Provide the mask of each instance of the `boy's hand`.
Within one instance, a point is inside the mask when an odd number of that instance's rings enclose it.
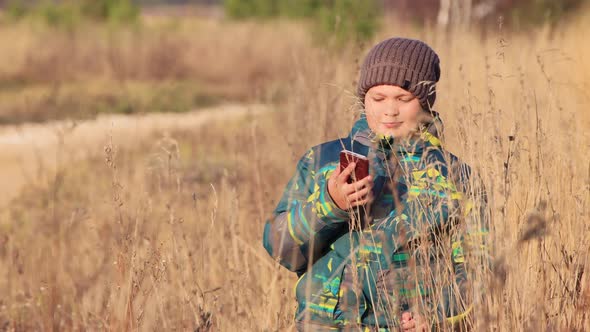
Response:
[[[373,185],[373,179],[371,175],[350,184],[346,182],[351,175],[357,163],[351,162],[348,167],[341,171],[340,164],[328,179],[328,191],[333,200],[340,209],[347,210],[354,207],[364,205],[373,201],[372,189]]]
[[[426,332],[430,330],[430,329],[425,319],[421,315],[417,314],[413,314],[407,311],[402,313],[402,321],[401,328],[402,326],[402,331],[406,332]]]

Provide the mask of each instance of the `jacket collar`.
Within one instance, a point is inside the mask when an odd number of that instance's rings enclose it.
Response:
[[[367,122],[365,113],[363,112],[358,120],[354,124],[350,132],[349,137],[355,141],[370,148],[389,156],[392,151],[396,151],[398,154],[413,153],[420,153],[430,146],[441,147],[441,138],[444,128],[443,123],[438,113],[434,113],[435,115],[432,121],[419,130],[413,137],[406,139],[397,139],[393,137],[387,137],[377,134],[370,129]]]

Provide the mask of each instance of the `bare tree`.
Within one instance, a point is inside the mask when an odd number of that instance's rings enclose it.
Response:
[[[437,23],[439,26],[446,27],[450,25],[461,27],[468,27],[471,22],[473,3],[472,5],[472,0],[440,0],[439,10],[437,17]]]
[[[480,2],[473,7],[473,17],[478,20],[483,19],[487,17],[497,10],[499,4],[499,0],[485,0]]]
[[[437,24],[440,26],[444,27],[448,26],[450,20],[451,0],[440,0],[440,5],[437,17]]]

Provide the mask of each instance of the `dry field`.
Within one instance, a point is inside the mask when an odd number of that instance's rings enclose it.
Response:
[[[278,22],[271,28],[252,22],[237,24],[216,19],[203,19],[191,16],[171,18],[150,15],[136,25],[114,27],[82,22],[77,28],[48,27],[38,22],[5,23],[0,21],[0,124],[17,124],[25,122],[41,122],[54,119],[88,119],[104,113],[131,114],[153,112],[182,112],[226,102],[242,102],[271,101],[281,97],[279,82],[290,79],[295,60],[292,56],[296,50],[302,51],[308,44],[304,28],[289,22]],[[276,43],[280,33],[289,33],[289,43]]]
[[[139,33],[142,38],[106,44],[108,37],[96,43],[84,35],[54,38],[22,28],[0,28],[0,58],[10,55],[18,67],[0,66],[2,74],[33,81],[55,76],[82,86],[88,77],[105,74],[108,83],[123,74],[126,80],[148,81],[150,75],[181,75],[193,69],[191,76],[219,78],[223,89],[247,91],[253,77],[273,77],[255,97],[262,103],[273,101],[274,90],[283,94],[270,113],[228,116],[191,129],[178,129],[165,134],[155,133],[131,146],[123,135],[87,146],[85,158],[71,158],[69,150],[58,150],[57,167],[30,181],[0,213],[0,330],[101,330],[282,331],[292,329],[295,276],[273,262],[261,246],[262,227],[292,173],[298,158],[312,145],[346,134],[359,111],[354,106],[354,82],[360,55],[369,48],[352,47],[336,52],[321,48],[307,39],[300,27],[279,22],[263,24],[213,25],[193,39],[190,29],[176,28],[160,35]],[[492,228],[494,275],[485,300],[476,310],[477,331],[590,331],[590,258],[590,112],[590,48],[583,33],[590,28],[587,14],[555,30],[544,29],[523,33],[500,30],[484,34],[462,31],[417,30],[388,23],[376,40],[397,34],[424,39],[441,55],[443,73],[436,105],[446,123],[447,148],[470,164],[483,177],[489,196]],[[185,66],[161,67],[148,61],[152,53],[166,58],[179,52]],[[55,62],[58,72],[40,73],[50,67],[41,61]],[[68,58],[58,50],[76,48],[75,56]],[[40,47],[40,59],[27,53]],[[45,37],[49,46],[39,47]],[[172,46],[164,51],[161,43]]]

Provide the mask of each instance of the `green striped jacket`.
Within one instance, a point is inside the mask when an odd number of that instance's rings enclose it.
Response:
[[[296,172],[287,185],[280,201],[264,227],[263,244],[268,253],[281,264],[299,276],[295,291],[298,307],[294,320],[300,328],[308,321],[333,330],[354,327],[385,331],[398,327],[402,311],[419,311],[434,324],[462,322],[471,309],[478,286],[473,280],[478,269],[485,270],[488,260],[485,242],[488,233],[485,212],[485,192],[467,165],[442,148],[439,135],[443,124],[438,116],[410,139],[398,140],[375,135],[369,128],[364,114],[355,124],[347,137],[324,143],[309,149],[298,162]],[[346,211],[335,205],[327,190],[327,180],[338,165],[339,153],[343,148],[368,156],[374,181],[373,192],[375,199],[371,205]]]

